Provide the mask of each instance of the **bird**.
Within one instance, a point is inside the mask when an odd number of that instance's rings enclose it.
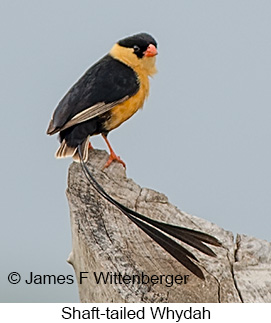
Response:
[[[52,135],[59,132],[60,146],[56,153],[56,158],[61,158],[71,156],[76,161],[81,162],[78,153],[78,145],[82,147],[84,161],[88,160],[88,149],[91,148],[89,141],[90,136],[101,134],[105,141],[109,149],[110,153],[109,158],[105,165],[106,168],[114,161],[120,162],[125,168],[125,164],[119,156],[117,156],[109,142],[107,137],[109,132],[118,127],[141,108],[142,108],[145,100],[148,96],[150,87],[149,80],[157,71],[155,64],[157,52],[157,42],[152,36],[146,33],[140,33],[122,39],[115,44],[108,53],[88,69],[85,73],[70,89],[59,103],[54,112],[46,133]]]
[[[205,279],[203,272],[197,264],[198,260],[194,254],[176,241],[181,241],[212,257],[217,256],[206,244],[219,247],[222,245],[218,239],[206,233],[199,231],[163,222],[147,217],[133,210],[128,208],[111,197],[96,180],[87,166],[89,148],[92,147],[89,141],[90,136],[101,134],[109,148],[110,154],[104,167],[109,167],[114,160],[126,166],[120,157],[116,155],[107,138],[109,132],[121,125],[142,107],[149,93],[149,78],[157,72],[156,68],[157,42],[149,33],[139,33],[119,40],[109,52],[91,67],[84,74],[70,89],[57,106],[50,121],[47,131],[48,136],[59,132],[60,146],[56,153],[56,158],[61,158],[71,156],[75,161],[80,163],[84,174],[91,185],[102,197],[117,208],[144,232],[172,256],[195,275],[201,279]]]

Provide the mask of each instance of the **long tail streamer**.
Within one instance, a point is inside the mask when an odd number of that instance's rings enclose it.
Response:
[[[207,246],[204,243],[216,246],[221,246],[221,243],[214,237],[208,234],[198,231],[166,223],[149,218],[137,212],[126,207],[111,197],[94,178],[85,163],[82,156],[81,145],[78,145],[78,153],[80,158],[82,169],[87,179],[92,186],[99,194],[116,207],[149,236],[173,257],[194,274],[201,279],[205,279],[202,271],[197,264],[195,264],[192,260],[198,262],[198,259],[189,251],[170,237],[171,236],[187,244],[212,257],[216,257],[216,254]],[[164,231],[168,235],[163,234]]]

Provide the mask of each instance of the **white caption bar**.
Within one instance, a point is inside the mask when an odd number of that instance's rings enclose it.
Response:
[[[247,320],[252,321],[265,322],[270,315],[271,304],[204,304],[198,303],[188,304],[190,303],[182,304],[173,303],[167,304],[117,304],[107,303],[99,304],[75,303],[71,304],[59,303],[46,304],[34,303],[2,303],[0,306],[0,322],[11,323],[25,321],[29,323],[56,322],[82,321],[83,322],[91,321],[99,322],[118,321],[144,322],[156,321],[177,322],[194,321],[223,322],[244,322]]]

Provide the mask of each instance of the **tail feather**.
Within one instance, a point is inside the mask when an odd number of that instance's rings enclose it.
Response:
[[[153,227],[148,225],[145,223],[135,218],[129,217],[132,221],[156,242],[172,256],[178,261],[185,267],[198,277],[203,280],[205,279],[204,275],[201,269],[193,262],[192,262],[190,258],[194,260],[198,261],[196,257],[192,253],[176,242]]]
[[[216,257],[216,255],[210,248],[203,243],[204,242],[213,245],[217,246],[221,246],[221,243],[214,237],[205,233],[198,231],[166,223],[149,218],[139,213],[128,208],[121,204],[116,201],[121,208],[127,212],[148,223],[168,234],[182,241],[204,253],[210,256]]]
[[[73,155],[73,160],[79,163],[80,163],[81,160],[78,151],[79,148],[81,152],[82,151],[83,151],[83,155],[82,158],[85,163],[88,159],[88,153],[89,149],[88,148],[89,144],[89,140],[90,136],[87,136],[87,137],[79,147],[78,145],[78,147]]]
[[[78,147],[69,147],[65,139],[63,139],[60,145],[60,146],[56,152],[55,156],[58,158],[73,157],[73,160],[77,162],[80,162],[80,158],[78,152]],[[86,161],[88,160],[88,151],[89,135],[83,142],[80,146],[81,151],[83,151],[83,160]]]
[[[204,242],[215,246],[221,246],[221,243],[214,237],[202,232],[177,226],[154,220],[128,208],[118,202],[105,192],[101,185],[98,183],[90,172],[86,165],[82,155],[81,146],[78,146],[77,152],[79,156],[84,174],[90,183],[98,193],[115,206],[123,213],[143,231],[155,241],[165,250],[185,267],[198,277],[203,280],[205,279],[204,274],[197,264],[196,264],[191,260],[198,261],[196,257],[188,250],[168,236],[171,236],[179,240],[184,242],[193,247],[210,256],[217,256],[209,247],[204,244]],[[165,235],[163,232],[167,233],[169,235]]]
[[[68,146],[65,139],[61,142],[60,146],[56,152],[55,155],[56,158],[62,158],[69,157],[73,156],[76,151],[77,151],[77,147],[72,147]]]

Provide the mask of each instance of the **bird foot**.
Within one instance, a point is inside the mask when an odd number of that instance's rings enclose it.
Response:
[[[122,159],[113,152],[111,152],[109,157],[105,165],[104,164],[104,168],[108,168],[113,161],[116,161],[122,164],[125,169],[126,167],[126,165]]]
[[[92,145],[90,141],[88,144],[88,149],[90,150],[94,150],[93,146]]]

